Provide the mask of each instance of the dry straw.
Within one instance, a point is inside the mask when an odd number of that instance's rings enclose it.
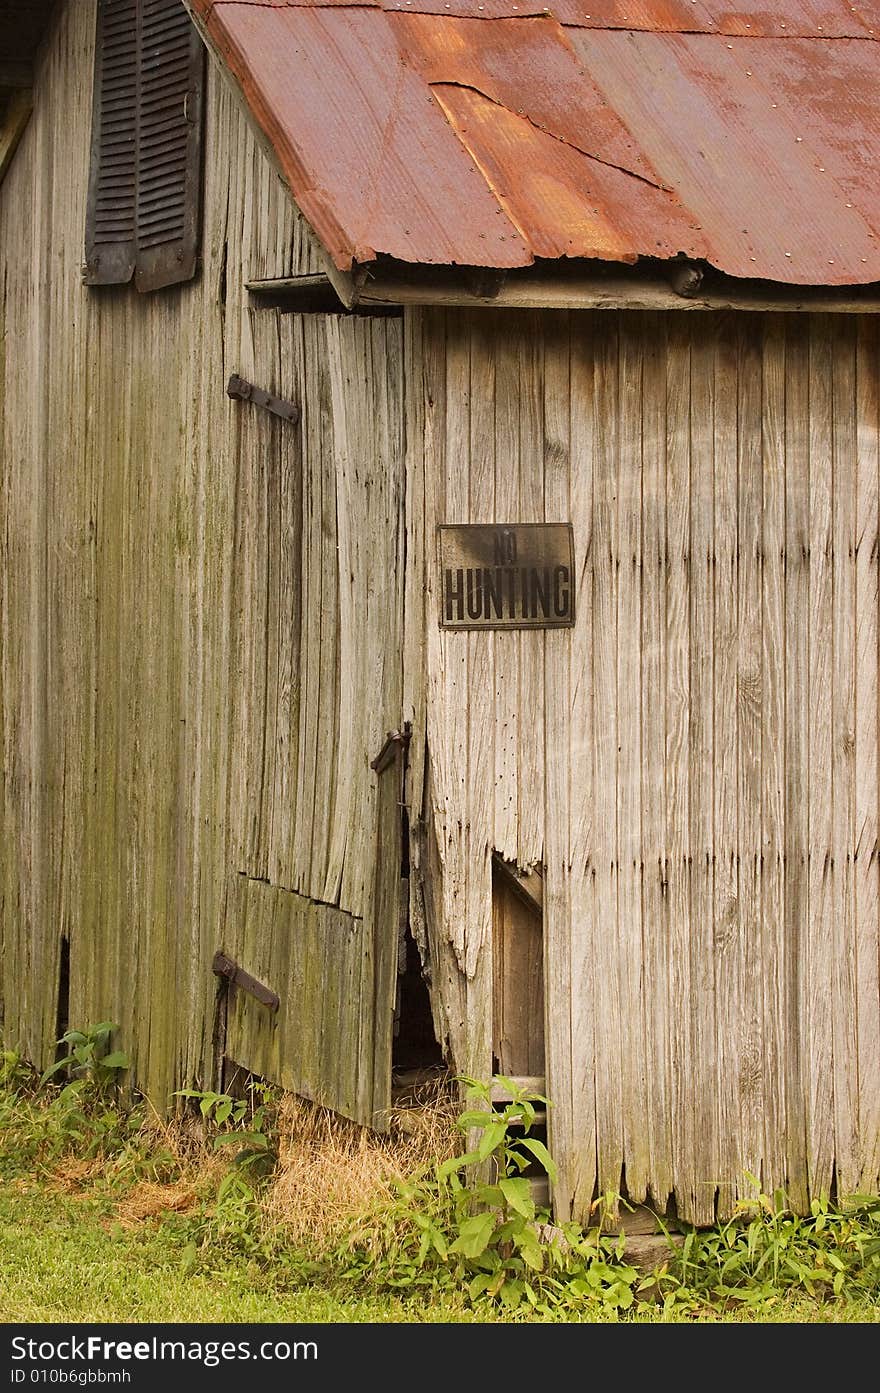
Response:
[[[267,1194],[267,1217],[272,1223],[284,1225],[293,1241],[321,1250],[339,1238],[354,1220],[370,1214],[394,1196],[397,1184],[461,1149],[461,1135],[454,1126],[459,1107],[456,1091],[447,1078],[439,1074],[398,1099],[391,1111],[388,1133],[379,1134],[340,1117],[329,1110],[287,1094],[281,1108],[279,1167]]]

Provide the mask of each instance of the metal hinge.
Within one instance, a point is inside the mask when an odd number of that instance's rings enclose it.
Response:
[[[223,977],[274,1011],[278,1010],[280,1002],[278,995],[271,989],[260,982],[234,961],[219,950],[215,953],[212,963],[212,970],[215,975]]]
[[[276,396],[250,383],[236,374],[231,374],[226,389],[228,397],[239,400],[248,401],[269,411],[273,414],[292,423],[297,423],[300,415],[299,408],[293,403]]]
[[[371,769],[378,773],[383,772],[393,761],[399,748],[407,749],[411,736],[411,723],[406,723],[402,731],[396,730],[389,732],[377,756],[372,760],[370,765]]]

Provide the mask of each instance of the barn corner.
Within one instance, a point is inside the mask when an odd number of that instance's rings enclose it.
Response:
[[[880,1189],[879,760],[880,186],[875,175],[876,37],[850,5],[791,5],[784,23],[762,8],[571,2],[527,21],[508,2],[407,5],[264,4],[241,0],[0,0],[0,1024],[4,1039],[44,1066],[62,1025],[116,1020],[138,1085],[162,1108],[179,1086],[215,1084],[239,1066],[377,1129],[385,1126],[397,1074],[443,1066],[464,1077],[512,1076],[547,1096],[557,1216],[585,1219],[608,1193],[701,1226],[729,1216],[757,1184],[806,1213],[812,1199]]]

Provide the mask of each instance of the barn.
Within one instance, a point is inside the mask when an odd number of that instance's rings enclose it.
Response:
[[[518,0],[0,0],[0,1024],[4,1040],[45,1065],[61,1027],[113,1019],[137,1084],[161,1107],[181,1085],[211,1086],[234,1064],[381,1129],[396,1069],[444,1062],[460,1075],[538,1080],[548,1095],[556,1215],[582,1217],[609,1190],[702,1225],[730,1215],[742,1194],[784,1188],[792,1205],[880,1189],[880,980],[878,499],[880,495],[880,6],[876,0],[556,0],[550,8]]]

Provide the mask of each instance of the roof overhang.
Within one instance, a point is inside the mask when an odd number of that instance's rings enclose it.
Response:
[[[424,268],[384,260],[346,272],[339,271],[327,257],[325,275],[249,282],[253,303],[301,312],[331,308],[333,291],[338,307],[356,313],[386,312],[404,306],[445,306],[523,309],[680,311],[807,312],[880,314],[880,283],[853,287],[791,286],[763,280],[741,280],[723,275],[710,267],[691,262],[647,263],[630,268],[613,263],[586,262],[550,263],[504,272],[462,267]],[[327,288],[322,295],[319,281]]]

